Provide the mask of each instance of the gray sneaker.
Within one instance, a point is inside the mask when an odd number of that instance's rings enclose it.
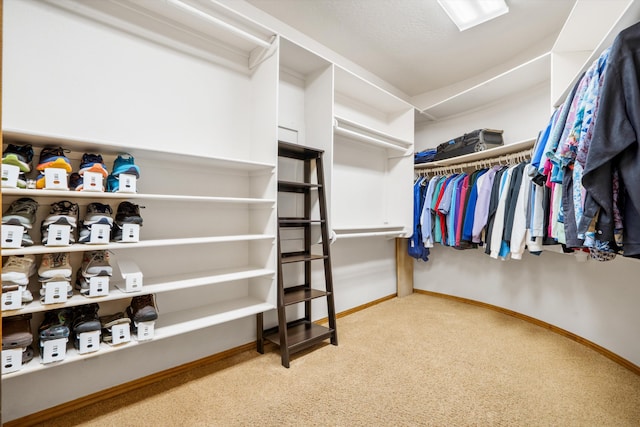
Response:
[[[43,222],[43,226],[47,226],[53,224],[69,225],[73,228],[77,227],[79,212],[79,207],[77,203],[73,203],[64,199],[63,201],[52,203],[49,215],[47,217]]]
[[[8,257],[7,261],[3,267],[1,276],[3,281],[10,281],[19,284],[27,284],[30,276],[32,276],[36,272],[35,256],[31,255],[17,256],[13,255]]]
[[[36,218],[36,214],[38,206],[37,202],[30,198],[21,198],[14,201],[3,215],[1,224],[22,226],[28,229],[31,229]]]

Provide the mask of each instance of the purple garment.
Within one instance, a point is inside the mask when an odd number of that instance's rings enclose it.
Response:
[[[482,185],[478,189],[478,196],[476,201],[476,205],[472,230],[472,242],[477,243],[481,243],[481,233],[487,223],[490,198],[494,179],[496,172],[502,168],[502,166],[497,165],[489,169],[485,175]]]

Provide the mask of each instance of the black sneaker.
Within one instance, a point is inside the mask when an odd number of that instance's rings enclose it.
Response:
[[[70,190],[75,191],[81,191],[83,188],[83,178],[79,173],[75,172],[70,174],[69,179],[69,186]]]
[[[53,203],[52,203],[49,215],[47,217],[43,222],[44,227],[53,224],[70,225],[74,230],[77,226],[79,215],[79,204],[65,200]]]
[[[8,144],[7,148],[4,150],[3,154],[2,163],[12,165],[19,167],[22,172],[30,172],[32,168],[33,150],[31,144],[21,145]]]
[[[2,217],[2,224],[23,226],[27,229],[31,229],[36,218],[36,214],[38,206],[37,202],[30,198],[21,198],[12,202],[12,203]]]
[[[137,224],[142,226],[143,220],[140,215],[139,206],[127,201],[124,201],[119,204],[115,220],[118,225],[127,224]]]
[[[96,331],[100,331],[102,327],[98,314],[99,306],[96,302],[91,304],[77,306],[73,308],[73,314],[72,329],[74,337],[74,348],[79,349],[80,342],[79,335],[82,333]]]
[[[147,294],[133,297],[130,305],[127,309],[127,315],[134,323],[153,321],[158,318],[158,314],[155,305],[153,294]]]
[[[101,155],[97,154],[85,153],[82,157],[80,168],[78,172],[80,175],[84,175],[85,172],[92,172],[101,174],[105,178],[107,178],[108,172],[104,163]]]

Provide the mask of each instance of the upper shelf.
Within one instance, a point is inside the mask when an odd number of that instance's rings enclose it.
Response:
[[[414,165],[414,169],[430,169],[445,166],[457,165],[470,162],[492,159],[511,154],[531,149],[534,146],[536,139],[528,139],[510,144],[492,148],[485,150],[464,155],[441,160],[432,162]]]
[[[557,107],[564,101],[582,74],[607,48],[611,46],[619,33],[626,28],[640,21],[640,1],[630,0],[582,1],[576,3],[553,48],[553,53],[566,59],[568,54],[579,52],[584,52],[575,56],[572,70],[557,70],[554,64],[553,77],[563,74],[570,76],[567,79],[554,83],[554,87],[561,88],[552,92],[553,107]],[[588,31],[582,31],[586,21],[589,23]],[[567,61],[562,61],[563,66],[567,67]],[[560,57],[557,61],[553,61],[560,63]]]
[[[85,152],[94,151],[103,153],[110,152],[114,154],[126,152],[136,157],[173,162],[179,161],[190,164],[194,167],[223,168],[223,169],[244,170],[249,172],[270,173],[274,171],[275,165],[271,164],[237,159],[190,154],[178,151],[155,150],[136,148],[117,143],[102,141],[93,141],[81,140],[51,135],[46,135],[12,129],[3,129],[3,142],[28,143],[36,145],[59,145],[72,150]]]
[[[272,31],[240,16],[230,8],[214,0],[203,2],[191,0],[123,0],[101,1],[69,0],[44,0],[56,6],[169,47],[206,60],[232,66],[247,72],[271,46],[276,36]]]
[[[445,99],[434,103],[420,110],[423,115],[432,120],[438,120],[482,107],[509,95],[540,84],[550,79],[550,53],[545,53],[481,83],[471,87]]]
[[[391,150],[399,153],[403,153],[412,146],[412,142],[400,139],[386,133],[378,131],[340,116],[336,115],[334,119],[334,132],[349,139],[355,140],[359,142]]]

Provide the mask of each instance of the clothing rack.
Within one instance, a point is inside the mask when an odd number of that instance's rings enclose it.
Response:
[[[476,170],[490,167],[496,165],[509,165],[526,161],[531,160],[532,149],[528,149],[517,152],[479,160],[475,161],[436,167],[434,168],[416,170],[416,176],[433,176],[441,174],[447,175],[452,173],[463,172],[469,169],[474,169]]]

